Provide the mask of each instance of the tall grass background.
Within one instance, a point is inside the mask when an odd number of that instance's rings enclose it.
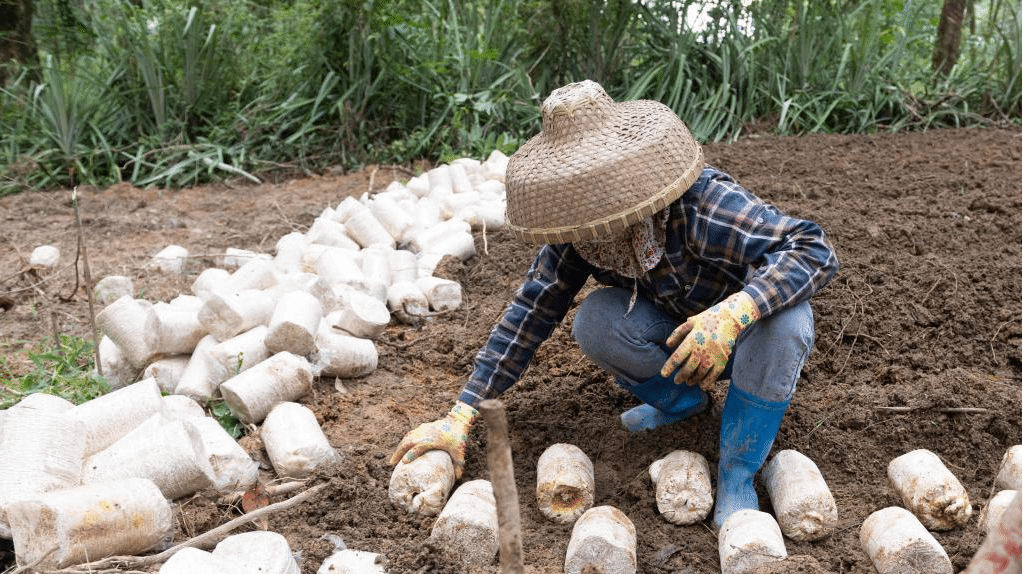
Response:
[[[127,181],[137,185],[184,186],[229,177],[260,181],[335,168],[353,169],[368,163],[408,163],[415,160],[446,161],[461,156],[483,157],[495,148],[509,154],[540,128],[539,105],[552,89],[572,81],[595,79],[617,100],[647,98],[662,101],[678,113],[701,141],[729,141],[756,130],[783,135],[816,132],[854,133],[1019,123],[1021,111],[1021,4],[1007,0],[976,0],[970,4],[959,61],[948,75],[933,74],[930,67],[941,0],[720,0],[274,0],[258,3],[241,0],[37,0],[33,31],[39,50],[39,61],[12,67],[11,79],[0,91],[0,195],[26,190]]]

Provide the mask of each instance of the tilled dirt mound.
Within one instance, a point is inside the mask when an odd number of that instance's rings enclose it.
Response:
[[[1021,136],[1016,128],[863,136],[752,137],[733,144],[705,146],[708,162],[732,174],[742,185],[790,214],[819,221],[833,242],[842,265],[838,275],[813,301],[818,339],[773,449],[796,449],[817,462],[838,503],[840,527],[832,537],[813,543],[786,542],[791,559],[771,572],[869,573],[874,571],[859,542],[859,526],[872,511],[901,503],[887,481],[888,461],[915,448],[933,450],[968,489],[977,516],[990,496],[993,479],[1006,448],[1021,442]],[[446,412],[471,370],[473,358],[524,275],[534,252],[502,231],[477,236],[478,255],[463,263],[448,261],[440,272],[463,283],[464,307],[438,317],[418,329],[393,324],[379,343],[380,366],[371,376],[355,380],[316,382],[314,395],[305,398],[346,462],[324,474],[331,486],[315,500],[270,519],[269,528],[283,534],[302,558],[303,572],[313,573],[334,547],[323,535],[339,535],[349,547],[386,554],[391,572],[463,572],[427,540],[433,520],[407,515],[388,503],[389,454],[405,432]],[[617,415],[637,402],[582,356],[570,335],[572,313],[539,352],[525,377],[502,397],[507,405],[528,572],[561,573],[571,527],[546,521],[535,505],[536,460],[547,447],[560,441],[578,445],[595,463],[596,503],[621,509],[637,527],[640,572],[719,573],[717,541],[708,525],[674,526],[658,516],[648,465],[676,448],[700,452],[716,467],[720,410],[712,409],[680,425],[635,435],[620,429]],[[401,172],[384,167],[351,174],[256,186],[214,186],[171,192],[117,187],[105,190],[79,190],[93,280],[116,273],[133,277],[139,296],[157,302],[187,291],[193,279],[227,247],[272,251],[277,238],[292,230],[304,231],[324,207],[336,205],[342,197],[381,189]],[[0,200],[0,351],[15,366],[25,360],[19,350],[52,334],[51,318],[62,333],[88,334],[88,306],[72,272],[76,238],[68,192],[26,193]],[[179,540],[213,528],[238,514],[199,495],[179,503]],[[975,517],[967,527],[935,534],[958,571],[966,565],[983,538]],[[185,245],[196,257],[183,278],[169,278],[144,267],[149,258],[168,244]],[[32,247],[53,242],[65,253],[61,271],[49,278],[23,271]],[[487,477],[484,430],[480,424],[471,435],[464,481]],[[725,385],[711,393],[720,406]],[[761,506],[769,512],[770,502],[761,488]],[[496,572],[496,561],[478,570]],[[258,441],[244,440],[258,455]]]

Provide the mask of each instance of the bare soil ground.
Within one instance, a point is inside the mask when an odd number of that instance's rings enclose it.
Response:
[[[728,145],[706,145],[707,161],[729,172],[749,189],[788,212],[821,222],[836,247],[842,266],[837,278],[814,299],[818,339],[773,449],[796,448],[816,461],[839,503],[840,527],[834,536],[815,543],[786,542],[791,559],[774,572],[869,573],[874,571],[859,542],[859,526],[872,511],[900,503],[885,477],[888,461],[912,449],[932,449],[968,489],[976,516],[988,501],[994,476],[1006,448],[1021,442],[1021,136],[1018,128],[863,136],[753,137]],[[322,536],[339,535],[349,547],[386,554],[391,573],[461,571],[427,540],[433,520],[412,517],[388,504],[388,455],[408,429],[446,413],[471,369],[472,359],[527,269],[534,250],[499,232],[477,237],[478,256],[443,270],[464,285],[465,306],[418,329],[392,324],[380,344],[380,368],[367,378],[342,381],[347,392],[337,392],[334,381],[319,381],[304,402],[314,409],[331,442],[345,455],[345,463],[323,476],[331,485],[313,501],[270,519],[269,528],[283,534],[302,558],[302,572],[313,573],[334,546]],[[542,348],[523,380],[505,394],[520,502],[527,572],[560,573],[572,528],[546,521],[535,505],[536,460],[547,446],[560,441],[579,445],[595,463],[596,504],[617,506],[637,527],[639,567],[643,573],[719,573],[717,541],[708,525],[672,526],[658,515],[647,465],[676,448],[701,452],[716,466],[719,416],[714,410],[674,427],[633,435],[619,428],[618,414],[636,402],[582,356],[570,336],[571,315]],[[324,207],[336,205],[343,196],[381,189],[401,171],[384,168],[256,186],[238,183],[170,191],[124,187],[79,190],[93,280],[116,273],[133,277],[138,296],[157,302],[187,291],[194,277],[229,246],[270,252],[280,235],[307,228]],[[51,336],[50,317],[56,317],[59,331],[85,336],[89,331],[85,292],[74,276],[75,231],[69,191],[21,194],[0,199],[0,351],[17,364],[27,346]],[[238,511],[199,496],[179,502],[180,540],[236,517]],[[958,570],[964,568],[983,538],[975,518],[967,527],[936,534]],[[184,277],[170,278],[145,268],[148,259],[168,244],[185,245],[195,256]],[[40,278],[21,272],[32,248],[45,242],[60,246],[65,258],[56,274]],[[487,477],[484,428],[472,432],[464,480]],[[761,506],[770,511],[770,501],[761,489]],[[497,572],[496,560],[479,571]]]

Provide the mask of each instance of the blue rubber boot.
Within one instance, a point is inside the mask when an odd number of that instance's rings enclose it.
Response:
[[[680,422],[704,410],[709,402],[707,394],[697,386],[690,386],[686,384],[675,384],[672,378],[668,378],[658,375],[634,386],[621,385],[644,403],[622,413],[621,418],[623,426],[631,432],[638,432]]]
[[[715,529],[720,529],[727,518],[740,509],[750,509],[759,510],[758,500],[753,481],[755,473],[762,467],[771,449],[789,402],[769,402],[745,392],[732,385],[729,390],[723,409],[720,436],[717,491],[713,524]]]

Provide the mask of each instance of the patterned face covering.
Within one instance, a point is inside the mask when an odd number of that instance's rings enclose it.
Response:
[[[667,216],[667,210],[663,210],[630,227],[621,234],[612,237],[594,239],[573,244],[578,253],[589,263],[602,269],[610,270],[629,278],[637,278],[654,268],[660,260],[664,253]]]

